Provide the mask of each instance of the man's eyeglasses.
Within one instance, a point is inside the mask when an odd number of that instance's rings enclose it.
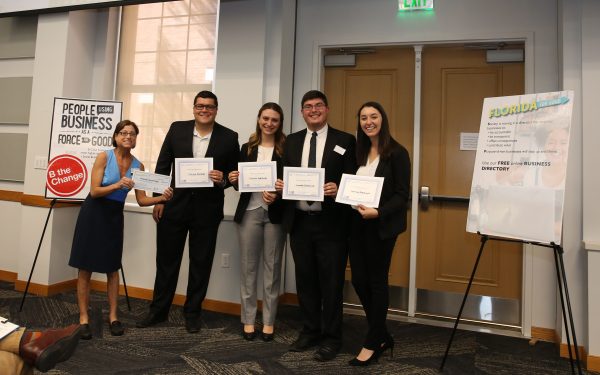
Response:
[[[304,111],[321,110],[326,107],[325,103],[320,102],[313,105],[311,105],[307,104],[302,106],[302,108]]]
[[[207,110],[211,111],[216,109],[218,107],[215,105],[202,105],[196,104],[198,105],[194,105],[193,108],[198,111],[205,110]]]
[[[125,137],[129,136],[133,138],[134,138],[138,135],[134,132],[131,132],[121,131],[117,134],[123,137]]]

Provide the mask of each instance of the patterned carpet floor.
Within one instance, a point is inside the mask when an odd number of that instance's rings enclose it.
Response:
[[[51,374],[268,374],[437,374],[451,330],[432,326],[389,321],[388,325],[396,344],[392,358],[389,351],[374,365],[364,368],[353,368],[346,364],[359,351],[366,329],[364,316],[344,315],[344,341],[341,353],[332,361],[323,363],[312,360],[313,352],[296,353],[288,352],[288,346],[295,340],[300,324],[300,312],[296,306],[281,306],[277,318],[275,340],[266,344],[258,339],[251,342],[242,339],[240,317],[207,311],[203,313],[201,331],[197,334],[187,334],[181,307],[173,306],[168,321],[151,328],[135,329],[135,321],[147,312],[148,301],[132,299],[130,312],[124,297],[120,298],[120,319],[126,327],[125,336],[111,337],[107,325],[108,307],[105,294],[93,292],[91,298],[91,325],[94,338],[88,341],[81,340],[74,357],[48,373]],[[556,345],[540,341],[533,347],[524,339],[464,331],[457,331],[443,374],[570,374],[569,360],[559,358]],[[14,291],[14,284],[0,282],[0,315],[20,325],[35,329],[68,325],[78,321],[78,311],[75,292],[69,292],[50,297],[27,296],[22,312],[18,312],[22,293]]]

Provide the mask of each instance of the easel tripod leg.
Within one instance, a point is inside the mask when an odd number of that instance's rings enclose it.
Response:
[[[581,364],[580,362],[578,346],[572,310],[570,302],[570,298],[568,288],[566,275],[563,258],[563,251],[562,247],[554,245],[555,257],[559,258],[558,259],[558,264],[557,265],[560,270],[560,277],[558,278],[562,280],[562,286],[564,289],[564,296],[566,303],[567,308],[568,322],[564,312],[564,302],[562,307],[563,309],[563,316],[565,327],[566,332],[567,330],[567,338],[569,338],[569,329],[568,324],[570,326],[570,330],[573,340],[574,349],[577,366],[578,370],[578,374],[582,374]],[[571,350],[569,350],[570,356],[571,354]],[[562,295],[561,297],[561,303],[562,301]],[[559,271],[557,268],[557,272]],[[572,362],[571,365],[573,367]],[[570,349],[570,343],[569,346]]]
[[[124,290],[126,298],[126,301],[128,306],[128,310],[131,311],[131,307],[129,298],[128,293],[125,277],[123,269],[123,267],[121,264],[121,273],[123,281],[124,286]]]
[[[53,199],[50,204],[50,206],[46,220],[44,226],[40,239],[36,253],[30,272],[23,295],[20,306],[19,311],[21,313],[25,300],[30,284],[32,276],[39,254],[41,246],[47,227],[52,210],[57,200]]]
[[[459,312],[456,318],[455,322],[445,353],[440,367],[440,371],[443,371],[444,366],[447,359],[448,354],[462,314],[466,301],[475,276],[482,253],[486,242],[487,242],[488,238],[485,234],[481,238],[481,244],[478,255],[475,262],[469,281],[468,285],[463,298]]]

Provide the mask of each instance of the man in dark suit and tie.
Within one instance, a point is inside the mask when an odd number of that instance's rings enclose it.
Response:
[[[347,250],[348,222],[350,206],[336,203],[335,199],[339,182],[343,173],[355,174],[356,170],[355,151],[355,138],[351,135],[333,128],[327,124],[328,104],[326,96],[320,91],[312,90],[303,95],[301,112],[308,128],[287,136],[283,157],[283,166],[294,167],[313,167],[325,169],[324,202],[302,201],[287,201],[282,225],[290,234],[290,243],[295,265],[296,287],[300,306],[303,316],[303,327],[298,338],[290,347],[290,351],[303,351],[318,345],[314,358],[320,361],[326,361],[335,358],[341,347],[343,291],[344,277],[347,258]],[[283,181],[279,180],[276,187],[280,190],[284,188]]]
[[[169,202],[154,206],[153,217],[157,224],[157,236],[156,273],[153,297],[149,313],[135,325],[139,328],[144,328],[166,320],[176,289],[185,242],[189,232],[189,266],[187,292],[184,308],[186,330],[190,333],[198,333],[200,328],[199,320],[201,312],[201,305],[206,295],[215,249],[218,227],[223,218],[224,190],[227,186],[226,177],[231,170],[236,170],[239,153],[239,146],[237,133],[215,122],[218,109],[218,99],[211,91],[201,91],[195,96],[193,110],[194,120],[174,122],[167,133],[158,158],[155,173],[168,175],[173,173],[173,182],[178,176],[174,166],[176,158],[213,158],[213,169],[209,171],[209,177],[214,183],[214,187],[190,188],[174,188],[173,198]]]

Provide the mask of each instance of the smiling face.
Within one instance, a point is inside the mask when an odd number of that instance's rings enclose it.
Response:
[[[214,124],[218,109],[215,102],[213,98],[206,98],[198,97],[194,103],[193,112],[196,124],[198,126],[204,127],[211,126]]]
[[[272,109],[264,109],[258,118],[258,124],[261,132],[263,136],[272,136],[276,133],[280,126],[280,114]]]
[[[371,140],[376,139],[379,135],[381,129],[382,123],[382,117],[380,112],[376,108],[372,107],[364,107],[360,112],[359,117],[360,125],[362,130]]]
[[[114,140],[117,147],[120,147],[132,149],[135,148],[136,144],[137,136],[136,129],[130,125],[125,125],[119,132],[115,134]]]
[[[569,135],[566,129],[562,128],[558,128],[551,131],[548,136],[545,145],[546,156],[548,160],[550,160],[556,163],[563,162],[566,160],[568,149],[568,139]]]
[[[317,131],[321,129],[327,122],[327,117],[329,109],[322,99],[318,98],[307,100],[302,104],[302,115],[306,123],[308,128],[312,131]]]

